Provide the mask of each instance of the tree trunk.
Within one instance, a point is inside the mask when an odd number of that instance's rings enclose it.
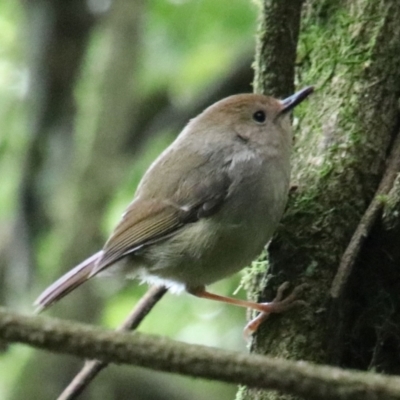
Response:
[[[294,285],[305,282],[310,285],[303,295],[308,305],[269,319],[255,335],[251,348],[253,352],[320,363],[327,363],[366,370],[373,369],[387,373],[398,373],[400,364],[399,353],[399,251],[399,180],[387,196],[373,197],[385,173],[389,155],[399,128],[398,98],[400,93],[400,4],[397,0],[306,1],[300,14],[301,1],[291,2],[264,0],[256,64],[256,87],[267,93],[286,95],[294,78],[292,73],[296,59],[296,76],[299,86],[314,84],[317,90],[307,103],[296,109],[295,128],[296,143],[292,171],[292,183],[298,188],[292,193],[284,219],[269,248],[267,273],[260,275],[253,271],[254,284],[249,293],[263,301],[270,299],[279,283],[288,280]],[[291,396],[241,387],[237,399],[294,399]],[[360,221],[369,223],[361,226],[360,242],[342,258]],[[343,280],[338,276],[331,287],[340,264],[346,271]],[[294,53],[301,18],[301,25],[296,58]],[[372,205],[378,210],[369,218]],[[286,37],[287,43],[282,42],[282,34]],[[379,210],[384,207],[384,218]]]

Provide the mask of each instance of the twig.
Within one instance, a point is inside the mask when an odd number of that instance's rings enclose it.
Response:
[[[332,285],[330,293],[333,300],[337,300],[342,296],[356,260],[362,246],[379,215],[383,207],[382,197],[388,194],[392,187],[396,177],[400,170],[400,135],[398,133],[394,142],[385,173],[372,201],[367,209],[354,233],[348,246],[342,257],[340,264]]]
[[[164,296],[168,289],[163,286],[154,286],[149,288],[149,289],[137,304],[128,317],[116,330],[122,332],[124,331],[135,330],[146,316],[160,299]],[[107,362],[99,360],[87,360],[81,370],[59,396],[57,400],[68,400],[75,399],[89,384],[97,375],[97,374],[109,364]]]
[[[45,317],[22,316],[0,309],[0,337],[10,342],[21,342],[39,348],[80,357],[100,359],[106,362],[120,363],[141,366],[156,370],[181,374],[262,388],[278,390],[314,400],[400,400],[400,378],[371,373],[350,371],[303,362],[298,362],[230,351],[179,342],[169,339],[141,333],[118,332],[82,324]]]

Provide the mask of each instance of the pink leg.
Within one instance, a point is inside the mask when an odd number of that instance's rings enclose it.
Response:
[[[249,322],[245,328],[245,334],[250,334],[255,332],[263,321],[272,313],[280,313],[288,310],[295,306],[303,304],[304,306],[305,302],[297,299],[299,292],[304,289],[305,285],[301,285],[294,289],[294,290],[289,296],[282,300],[284,290],[289,286],[288,282],[284,282],[278,289],[276,297],[272,302],[264,303],[258,303],[250,301],[242,300],[224,296],[217,295],[206,291],[205,287],[187,288],[187,292],[198,297],[222,302],[242,307],[253,309],[262,312],[256,318]]]

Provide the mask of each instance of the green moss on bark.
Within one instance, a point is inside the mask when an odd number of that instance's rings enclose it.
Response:
[[[315,84],[316,92],[308,102],[295,111],[296,147],[293,162],[293,183],[299,187],[291,196],[287,211],[277,234],[270,247],[269,271],[278,281],[307,282],[311,285],[306,297],[309,306],[269,320],[259,331],[252,344],[253,351],[287,358],[309,360],[322,363],[327,361],[326,343],[331,333],[327,327],[327,304],[329,300],[329,289],[341,257],[360,219],[372,198],[383,173],[387,153],[397,121],[398,109],[397,100],[400,89],[400,3],[393,1],[359,0],[354,2],[307,2],[303,10],[301,34],[298,44],[296,78],[300,86]],[[244,389],[239,399],[290,399],[294,397]],[[270,61],[274,55],[264,58],[265,64],[256,78],[266,77],[263,71],[277,67]],[[275,24],[268,16],[265,23]],[[259,81],[255,87],[264,87]]]

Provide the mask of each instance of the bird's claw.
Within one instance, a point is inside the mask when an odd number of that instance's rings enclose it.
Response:
[[[285,312],[295,307],[300,306],[307,306],[307,301],[297,299],[298,295],[305,289],[310,285],[306,284],[302,284],[294,288],[290,295],[285,298],[283,298],[284,291],[289,287],[289,282],[285,282],[279,286],[275,298],[271,302],[265,303],[260,303],[260,305],[265,306],[265,310],[258,315],[247,324],[244,329],[244,335],[247,340],[253,333],[257,331],[258,327],[269,317],[271,313],[280,313]]]

